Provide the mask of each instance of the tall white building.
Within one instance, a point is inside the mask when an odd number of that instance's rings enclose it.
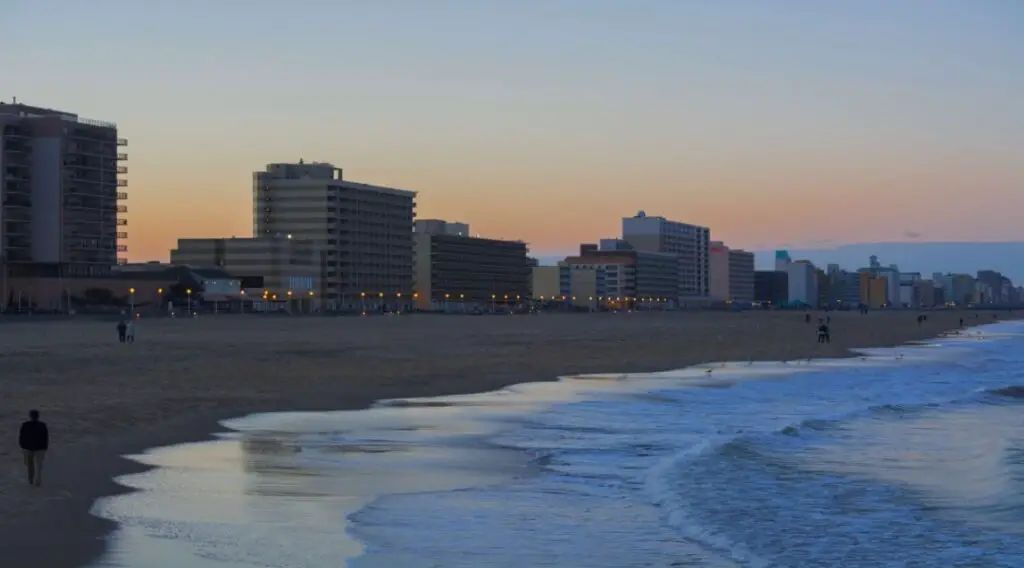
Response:
[[[710,294],[710,275],[709,256],[710,230],[705,227],[673,221],[657,216],[648,216],[642,210],[635,216],[622,219],[622,237],[634,250],[672,254],[677,257],[679,266],[679,278],[678,295],[681,300],[694,299],[707,299]]]

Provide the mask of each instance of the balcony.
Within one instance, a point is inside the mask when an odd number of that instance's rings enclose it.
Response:
[[[115,235],[117,239],[127,239],[128,237],[128,233],[126,232],[117,232]]]
[[[126,219],[121,218],[116,220],[116,225],[121,226],[125,226],[128,224]]]
[[[128,209],[126,205],[118,205],[115,210],[119,213],[127,213]]]
[[[116,251],[120,253],[121,252],[127,252],[128,248],[127,245],[117,245]]]
[[[127,200],[128,196],[127,192],[117,192],[116,195],[116,199],[119,200]]]
[[[115,158],[119,161],[125,161],[129,158],[128,157],[126,153],[118,153]]]
[[[127,167],[123,166],[118,166],[116,169],[116,173],[121,174],[126,174],[128,171]]]
[[[119,146],[126,146],[128,142],[127,143],[127,139],[123,138],[118,138],[116,142],[118,147]]]
[[[118,179],[116,183],[117,187],[127,187],[128,183],[127,180],[122,179]]]

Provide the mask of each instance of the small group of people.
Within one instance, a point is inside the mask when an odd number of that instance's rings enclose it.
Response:
[[[118,338],[120,343],[134,343],[135,339],[135,323],[130,320],[126,320],[122,319],[117,325]]]
[[[829,325],[823,320],[819,320],[818,333],[818,343],[831,343],[830,329]]]

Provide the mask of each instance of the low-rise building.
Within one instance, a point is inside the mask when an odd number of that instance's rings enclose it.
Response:
[[[525,242],[469,237],[469,226],[464,223],[450,223],[439,220],[417,220],[414,225],[414,287],[417,308],[427,310],[465,310],[517,305],[530,297],[532,269],[528,256]]]
[[[569,283],[568,289],[576,305],[612,309],[624,308],[661,309],[675,305],[676,294],[678,290],[678,257],[673,254],[634,250],[630,244],[620,239],[603,239],[600,246],[592,244],[581,245],[580,255],[565,258],[564,265],[568,267]],[[572,282],[575,275],[580,279],[590,279],[589,273],[581,272],[593,270],[594,291],[592,295],[582,283],[575,286],[577,292],[588,291],[586,295],[580,293],[572,294],[573,286]]]
[[[562,284],[562,272],[567,269],[564,265],[546,266],[534,266],[532,269],[531,292],[531,298],[534,300],[546,300],[557,297],[568,293],[568,289],[563,289]]]
[[[311,240],[295,239],[284,236],[273,236],[264,238],[179,238],[177,247],[170,252],[171,264],[200,268],[205,267],[218,268],[239,279],[247,281],[260,281],[259,290],[247,290],[247,294],[276,295],[281,299],[288,298],[321,298],[324,293],[322,276],[324,268],[322,252]]]

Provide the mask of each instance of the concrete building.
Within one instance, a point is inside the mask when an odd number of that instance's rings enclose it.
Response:
[[[978,303],[1006,306],[1011,304],[1013,286],[1011,280],[997,271],[991,270],[981,270],[977,272],[977,281],[983,283],[986,288],[987,293],[981,295],[979,299]]]
[[[930,280],[921,279],[914,283],[914,292],[917,307],[924,308],[931,308],[937,305],[937,302],[934,283]]]
[[[171,264],[198,268],[217,267],[246,283],[246,294],[278,296],[280,302],[290,297],[293,301],[304,300],[318,306],[324,290],[322,277],[325,270],[325,258],[321,250],[310,240],[281,237],[262,238],[200,238],[178,239],[177,248],[170,251]]]
[[[547,300],[568,293],[568,290],[563,291],[561,284],[564,265],[558,265],[556,266],[536,266],[532,267],[531,287],[531,298],[535,300]]]
[[[694,300],[704,300],[710,297],[710,273],[709,258],[710,230],[705,227],[667,220],[663,217],[648,216],[641,210],[636,216],[624,218],[622,222],[622,239],[631,245],[637,251],[671,254],[677,256],[679,281],[677,296],[681,301]]]
[[[817,269],[810,261],[804,260],[792,261],[786,251],[776,251],[776,270],[787,272],[788,304],[795,306],[817,307],[819,303],[819,282]]]
[[[754,299],[754,253],[739,249],[731,249],[729,253],[729,262],[730,266],[729,277],[729,288],[732,302],[750,305]]]
[[[775,271],[786,272],[788,265],[792,263],[792,260],[787,250],[777,250],[775,253],[775,259],[774,261]]]
[[[256,237],[291,236],[296,239],[312,241],[324,254],[323,297],[327,309],[357,310],[365,307],[368,297],[383,307],[398,308],[410,305],[413,282],[413,225],[415,192],[343,180],[342,170],[328,163],[271,163],[263,170],[253,175],[254,233]]]
[[[118,214],[127,212],[126,206],[118,203],[126,198],[123,161],[127,156],[119,151],[127,142],[118,137],[116,124],[85,119],[68,112],[0,101],[0,253],[0,288],[5,287],[8,277],[104,277],[118,261],[118,253],[126,251],[124,225],[128,222]],[[0,290],[6,299],[6,290]]]
[[[730,248],[720,241],[712,241],[709,245],[709,283],[710,297],[715,301],[745,304],[751,304],[754,299],[754,254],[746,251]]]
[[[917,295],[918,288],[917,284],[922,280],[920,273],[914,272],[899,273],[899,287],[898,306],[906,308],[914,308],[919,307],[919,299]]]
[[[709,243],[709,295],[712,300],[719,302],[724,302],[731,301],[730,288],[729,254],[730,250],[722,241],[713,241]]]
[[[884,278],[877,276],[867,270],[862,270],[858,272],[860,302],[863,305],[873,309],[879,309],[887,306],[889,302],[888,291],[888,280]]]
[[[634,250],[631,244],[621,239],[603,239],[600,246],[592,244],[581,245],[579,256],[565,258],[564,264],[569,268],[569,292],[576,288],[575,302],[580,305],[613,309],[626,308],[661,309],[674,306],[679,281],[678,272],[678,255]],[[590,278],[586,271],[593,270],[594,294],[587,293],[585,300],[582,291],[590,290],[585,286],[573,283],[574,278]]]
[[[860,283],[859,274],[843,270],[836,264],[829,264],[827,274],[827,281],[828,291],[825,303],[830,306],[839,308],[846,307],[854,307],[861,304]]]
[[[788,302],[789,297],[788,288],[788,273],[785,271],[756,271],[754,274],[755,288],[754,298],[756,302],[767,305],[778,306],[785,306]]]
[[[419,309],[452,311],[482,309],[493,307],[510,307],[519,304],[530,297],[532,268],[527,256],[527,246],[524,242],[469,237],[469,225],[462,223],[449,223],[439,220],[417,220],[414,231],[416,304]]]
[[[932,279],[936,286],[942,290],[943,299],[946,305],[951,306],[966,306],[975,302],[975,279],[971,275],[965,274],[950,274],[934,273]]]
[[[811,307],[818,307],[818,277],[817,270],[811,262],[806,260],[799,260],[791,263],[787,266],[789,299],[789,304]]]

